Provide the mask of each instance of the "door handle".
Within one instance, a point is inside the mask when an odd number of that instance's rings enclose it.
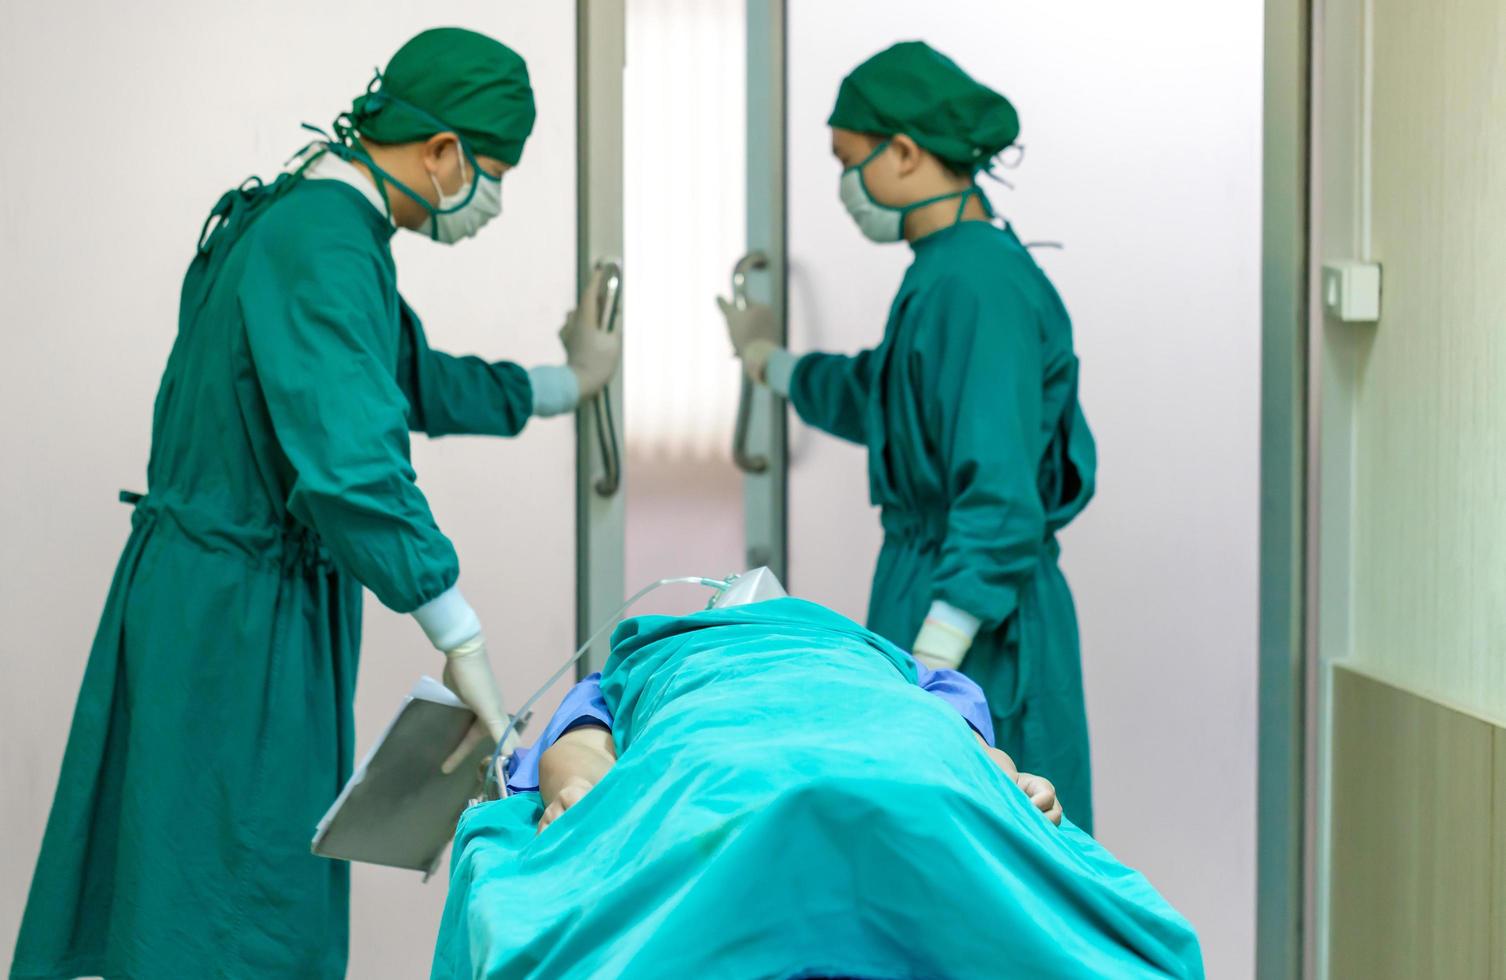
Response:
[[[593,399],[596,435],[603,473],[594,485],[595,492],[602,497],[610,497],[616,494],[621,484],[621,465],[620,444],[612,407],[610,382]],[[617,329],[623,274],[621,262],[613,258],[596,262],[596,270],[602,273],[602,283],[599,294],[595,298],[598,328],[609,333]]]
[[[748,453],[748,443],[754,386],[745,371],[740,371],[741,386],[735,421],[732,452],[734,462],[741,471],[751,474],[764,473],[768,468],[768,457]],[[747,275],[749,271],[766,270],[769,264],[767,255],[763,251],[755,250],[746,254],[735,264],[732,274],[732,291],[733,305],[740,310],[748,307],[747,286]]]

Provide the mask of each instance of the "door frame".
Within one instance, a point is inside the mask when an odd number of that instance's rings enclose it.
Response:
[[[1310,147],[1308,341],[1308,548],[1306,594],[1307,708],[1304,975],[1315,979],[1328,977],[1332,706],[1333,665],[1349,657],[1353,644],[1353,561],[1355,410],[1361,352],[1375,327],[1368,324],[1347,324],[1328,318],[1319,295],[1323,262],[1339,260],[1371,261],[1371,128],[1373,108],[1373,0],[1313,0]]]
[[[1310,450],[1316,450],[1308,385],[1311,275],[1310,214],[1312,50],[1313,0],[1265,0],[1262,228],[1261,488],[1259,558],[1256,977],[1277,980],[1308,975],[1312,889],[1308,858],[1311,842],[1311,723],[1314,663],[1309,595],[1317,555],[1308,532],[1311,518]]]
[[[624,245],[623,118],[626,45],[626,0],[577,0],[577,290],[584,290],[597,260],[622,258]],[[625,595],[625,471],[610,496],[600,493],[597,486],[604,472],[595,410],[588,402],[576,412],[576,643],[582,643],[621,606]],[[607,657],[607,640],[603,638],[577,663],[578,678],[601,668]],[[621,444],[622,397],[625,380],[620,371],[607,390],[617,422],[618,458],[622,461]],[[623,302],[628,298],[625,269],[622,290]]]
[[[749,279],[749,297],[768,304],[775,311],[782,343],[787,341],[786,144],[787,121],[786,102],[786,0],[746,0],[746,240],[746,252],[762,251],[768,258],[767,269]],[[755,386],[748,442],[754,454],[769,461],[763,473],[743,473],[745,560],[746,567],[768,566],[789,588],[787,534],[788,403],[764,386]]]

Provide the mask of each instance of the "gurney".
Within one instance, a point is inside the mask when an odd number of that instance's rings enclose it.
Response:
[[[919,691],[909,656],[851,621],[810,602],[780,598],[677,617],[639,617],[617,627],[601,690],[611,707],[618,761],[603,780],[541,835],[534,832],[543,807],[535,792],[469,807],[460,822],[452,854],[450,889],[432,966],[433,977],[1097,977],[1203,977],[1201,955],[1193,928],[1143,879],[1069,822],[1054,827],[980,750],[971,729],[939,700]]]

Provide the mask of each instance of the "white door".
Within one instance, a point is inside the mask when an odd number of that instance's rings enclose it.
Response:
[[[777,234],[776,207],[757,195],[780,177],[779,150],[765,135],[781,128],[764,98],[754,99],[750,76],[768,77],[775,54],[768,49],[769,28],[749,25],[768,21],[777,5],[755,0],[626,0],[622,184],[626,288],[624,383],[624,585],[629,594],[658,579],[690,575],[723,578],[751,565],[775,562],[783,523],[771,516],[782,463],[768,433],[771,402],[754,401],[749,450],[768,460],[760,473],[745,476],[731,454],[741,380],[715,300],[732,294],[731,271],[753,241],[769,255],[768,267],[746,277],[751,295],[767,301],[777,281],[778,253],[765,236]],[[677,585],[647,597],[634,612],[686,613],[705,605],[706,590]]]

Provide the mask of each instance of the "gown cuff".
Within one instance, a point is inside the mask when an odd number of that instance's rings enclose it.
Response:
[[[970,643],[979,631],[982,622],[979,618],[942,600],[938,599],[933,601],[926,618],[935,621],[960,633]]]
[[[574,371],[563,365],[551,365],[531,368],[528,373],[533,393],[533,414],[538,417],[552,417],[572,411],[577,407],[579,400],[579,383]]]
[[[448,651],[481,634],[481,626],[478,616],[455,585],[443,593],[411,613],[433,645],[441,651]]]
[[[957,670],[971,646],[980,624],[977,618],[938,599],[932,606],[914,641],[912,652],[916,660],[933,670],[944,669]]]
[[[800,358],[783,347],[778,347],[770,353],[765,366],[765,381],[769,388],[781,397],[788,398],[795,368]]]

